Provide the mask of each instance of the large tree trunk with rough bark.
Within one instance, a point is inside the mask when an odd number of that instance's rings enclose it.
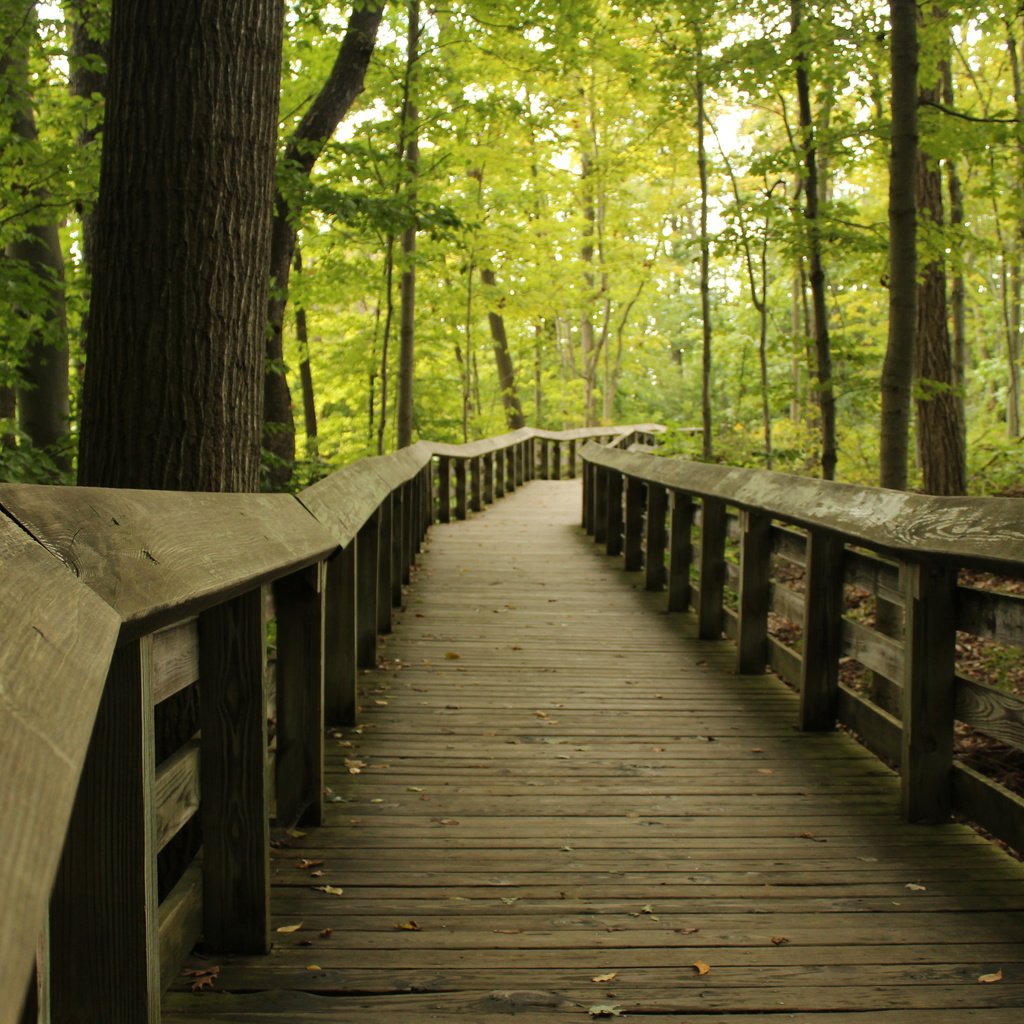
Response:
[[[917,80],[918,62],[917,7],[915,0],[891,0],[892,117],[889,204],[890,237],[889,260],[889,333],[881,380],[880,486],[903,490],[907,487],[912,374],[917,325],[916,168],[918,143],[917,110],[918,97]]]
[[[267,369],[264,401],[265,445],[270,455],[269,483],[274,490],[286,487],[290,479],[295,456],[295,429],[291,395],[285,372],[283,349],[283,327],[290,271],[297,238],[298,211],[280,190],[275,197],[270,263],[272,286],[268,308],[269,327],[266,346]],[[308,177],[323,148],[362,91],[366,71],[373,51],[385,4],[370,2],[353,10],[335,62],[327,80],[290,138],[282,159],[282,170],[302,178]]]
[[[503,406],[505,411],[507,425],[511,431],[525,427],[525,420],[516,384],[515,372],[508,341],[504,318],[497,308],[497,304],[491,301],[488,317],[496,363]],[[496,286],[495,273],[489,268],[481,268],[481,279],[484,285],[492,288]]]
[[[109,46],[110,63],[80,450],[79,483],[93,485],[215,491],[253,491],[259,488],[265,327],[283,14],[283,0],[206,0],[184,4],[120,0],[114,5]]]

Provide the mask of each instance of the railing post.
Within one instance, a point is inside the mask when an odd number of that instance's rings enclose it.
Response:
[[[568,478],[575,479],[577,475],[577,442],[571,439],[568,443]]]
[[[152,640],[147,636],[115,650],[83,768],[51,902],[51,1007],[54,1021],[107,1021],[128,1024],[158,1024],[161,993],[156,882],[155,770],[152,689]],[[16,1004],[23,994],[8,992],[4,997]]]
[[[549,451],[550,443],[546,438],[538,439],[540,446],[540,479],[546,480],[549,479]]]
[[[690,578],[693,554],[692,530],[694,514],[694,508],[692,496],[673,490],[672,497],[668,592],[668,612],[688,611],[691,601],[691,585]]]
[[[351,725],[356,723],[357,691],[357,574],[356,555],[357,541],[353,540],[327,562],[326,601],[326,619],[330,627],[325,629],[325,720],[329,725]]]
[[[537,438],[530,438],[526,443],[526,459],[525,472],[527,480],[533,480],[537,478]]]
[[[412,481],[408,481],[403,487],[404,502],[409,511],[403,520],[403,529],[401,538],[400,565],[400,576],[402,584],[408,584],[411,580],[411,568],[415,559],[416,545],[416,536],[418,528],[415,511],[416,507],[416,491]],[[399,592],[399,605],[402,597]]]
[[[839,535],[823,529],[810,529],[807,534],[803,637],[800,689],[800,727],[806,731],[834,730],[838,711],[838,670],[841,646],[843,603],[843,541]]]
[[[269,866],[269,807],[267,780],[266,634],[262,590],[258,588],[203,613],[199,619],[200,666],[201,786],[202,798],[200,808],[203,837],[203,939],[214,950],[264,954],[270,949]]]
[[[625,571],[639,571],[643,566],[643,519],[646,487],[642,481],[633,477],[625,477],[624,563]]]
[[[520,480],[520,447],[518,443],[512,445],[507,449],[506,458],[506,492],[510,493],[515,491]]]
[[[593,500],[592,485],[593,481],[592,466],[587,462],[583,463],[582,482],[582,512],[581,523],[586,533],[593,535]]]
[[[550,441],[551,447],[552,477],[556,480],[561,480],[561,443],[557,440]]]
[[[390,592],[389,599],[392,608],[400,608],[402,604],[402,585],[405,580],[406,562],[406,553],[409,547],[408,538],[417,511],[413,505],[413,493],[405,483],[392,492],[392,523],[390,561]]]
[[[378,513],[379,519],[379,549],[377,563],[377,583],[376,592],[377,610],[376,633],[383,635],[391,633],[392,561],[392,552],[395,532],[401,535],[401,516],[395,517],[393,504],[394,492],[383,499]]]
[[[595,465],[593,469],[594,475],[594,529],[593,536],[595,543],[602,544],[607,543],[608,533],[609,510],[608,485],[610,471],[604,467]]]
[[[666,523],[668,493],[665,487],[651,483],[647,483],[646,566],[645,588],[650,591],[660,591],[665,589],[667,575],[665,561],[665,552],[667,544]]]
[[[762,674],[768,662],[768,617],[771,581],[771,520],[769,516],[756,511],[740,510],[741,546],[737,656],[737,672],[741,674]]]
[[[901,781],[902,812],[906,820],[913,822],[941,822],[949,819],[951,807],[953,740],[953,723],[955,716],[956,569],[944,564],[929,562],[905,564],[906,591],[903,690]]]
[[[458,457],[455,462],[456,488],[456,499],[455,512],[457,520],[465,520],[468,514],[467,491],[467,482],[466,477],[467,473],[466,460]]]
[[[447,523],[451,521],[451,478],[450,459],[446,456],[440,456],[438,460],[438,522]]]
[[[499,499],[505,496],[506,476],[506,449],[500,448],[495,452],[494,485],[494,496]]]
[[[698,637],[704,640],[717,640],[722,638],[724,622],[723,598],[726,573],[725,551],[726,529],[726,511],[724,502],[716,498],[703,498],[701,513],[700,566],[698,617]]]
[[[494,500],[494,453],[488,453],[483,456],[483,504],[493,504]]]
[[[608,474],[607,491],[607,530],[606,551],[608,555],[621,555],[623,550],[623,491],[624,485],[623,476],[618,470],[609,470]]]
[[[313,826],[321,824],[324,762],[324,586],[322,565],[317,565],[273,583],[277,624],[277,650],[276,809],[275,818],[278,825],[300,824]]]
[[[369,518],[357,534],[356,541],[357,573],[357,665],[361,668],[373,668],[376,664],[377,591],[378,579],[377,563],[379,556],[379,510]]]
[[[477,456],[470,459],[471,467],[471,486],[470,507],[473,512],[480,512],[482,509],[482,458]]]

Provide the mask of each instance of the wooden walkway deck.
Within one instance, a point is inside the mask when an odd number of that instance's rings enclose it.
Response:
[[[910,827],[898,823],[898,786],[892,774],[847,736],[798,734],[795,697],[773,677],[736,677],[731,644],[694,642],[691,616],[664,614],[664,596],[643,593],[640,578],[594,548],[578,527],[579,484],[537,481],[467,522],[436,527],[380,668],[364,676],[362,726],[330,741],[333,801],[326,825],[274,851],[274,951],[269,957],[195,960],[196,969],[220,968],[212,985],[192,994],[187,976],[164,1001],[167,1024],[245,1022],[360,1024],[492,1024],[514,1015],[525,1024],[641,1016],[671,1024],[689,1022],[847,1024],[1018,1024],[1024,1017],[1024,893],[1023,867],[962,826]]]

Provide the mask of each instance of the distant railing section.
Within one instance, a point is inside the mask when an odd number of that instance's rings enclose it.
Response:
[[[533,478],[576,474],[579,443],[592,438],[629,445],[662,429],[650,425],[557,432],[525,430],[465,445],[426,444],[351,464],[296,496],[185,493],[0,484],[0,611],[6,631],[0,662],[0,818],[6,838],[0,881],[5,896],[0,937],[0,1024],[47,1019],[149,1024],[159,1021],[161,994],[200,935],[212,950],[259,953],[270,948],[268,826],[316,825],[322,816],[324,724],[352,723],[358,711],[358,670],[375,665],[378,633],[386,633],[430,522],[462,518]],[[199,730],[178,749],[156,757],[155,709],[195,689]],[[195,817],[201,822],[202,850],[178,878],[158,878],[157,855]],[[273,615],[274,672],[268,671],[268,622]]]
[[[840,721],[900,772],[903,814],[909,821],[943,821],[956,812],[1024,851],[1024,799],[954,758],[954,732],[959,722],[1018,750],[1024,750],[1024,698],[956,673],[957,631],[1024,648],[1024,598],[959,584],[960,570],[971,569],[1019,579],[1024,576],[1024,500],[1012,498],[939,498],[587,446],[584,450],[584,526],[610,555],[622,555],[626,570],[644,570],[647,590],[666,590],[669,611],[695,610],[701,639],[735,638],[738,673],[761,673],[768,665],[799,691],[799,726],[806,730],[830,730]],[[794,645],[769,634],[770,614],[795,625],[802,642]],[[864,687],[842,681],[839,666],[856,661],[869,679]],[[851,608],[868,600],[873,616],[853,617]]]

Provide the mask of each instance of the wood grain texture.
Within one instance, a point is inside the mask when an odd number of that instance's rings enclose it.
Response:
[[[0,505],[59,558],[124,619],[124,636],[139,636],[178,621],[227,598],[326,557],[337,544],[292,496],[281,494],[214,494],[8,484],[0,486]]]
[[[0,990],[9,996],[0,1002],[0,1020],[5,1024],[18,1020],[21,993],[27,989],[38,937],[42,933],[50,894],[81,771],[118,633],[119,617],[38,544],[0,514],[0,611],[4,640],[0,648],[0,778],[0,821],[6,822],[4,854],[0,859],[0,884],[5,895],[0,936]]]
[[[273,927],[301,925],[296,932],[276,932],[273,956],[221,958],[217,992],[191,993],[181,977],[165,1000],[165,1021],[366,1024],[431,1021],[441,1024],[545,1023],[588,1020],[588,1007],[609,1002],[629,1017],[675,1024],[712,1018],[734,1024],[982,1024],[1017,1022],[1024,993],[1024,868],[963,826],[911,827],[899,821],[899,785],[893,773],[844,733],[799,733],[797,696],[772,676],[735,676],[732,644],[697,641],[693,614],[664,614],[665,595],[646,592],[577,527],[580,484],[537,481],[469,521],[435,529],[379,667],[363,676],[362,725],[328,742],[329,783],[340,800],[326,804],[324,825],[273,852]],[[980,986],[976,978],[1001,967],[1003,982]],[[702,977],[691,966],[700,959],[712,969]]]
[[[788,523],[832,530],[869,547],[895,554],[911,552],[955,559],[961,563],[993,568],[1016,567],[1024,562],[1024,498],[935,497],[827,481],[781,473],[700,463],[634,453],[588,444],[580,454],[600,465],[704,497],[721,499],[740,507],[761,510]]]

